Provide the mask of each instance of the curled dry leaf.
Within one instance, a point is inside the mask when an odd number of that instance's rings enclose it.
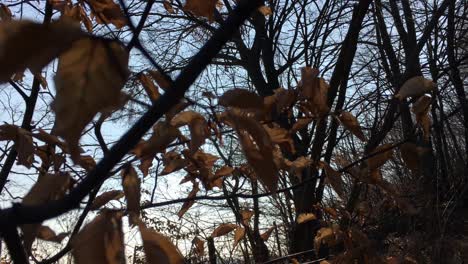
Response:
[[[320,161],[320,165],[322,169],[324,169],[326,177],[325,182],[331,185],[331,186],[336,193],[342,198],[344,197],[344,190],[342,177],[342,173],[339,172],[333,169],[331,166],[324,162]]]
[[[279,127],[270,127],[266,125],[263,126],[263,127],[270,137],[272,142],[279,145],[281,148],[289,152],[289,153],[293,153],[297,152],[295,150],[294,143],[290,135],[289,131],[283,128]]]
[[[122,171],[122,184],[124,191],[127,203],[127,209],[129,212],[129,221],[131,225],[134,225],[135,223],[134,219],[138,217],[140,213],[140,180],[136,171],[131,165],[130,165],[125,167]]]
[[[177,127],[188,124],[191,136],[190,145],[190,150],[192,154],[196,152],[201,145],[203,145],[206,139],[209,135],[208,125],[204,117],[200,114],[196,112],[192,111],[186,111],[176,115],[171,121],[171,125]]]
[[[124,192],[123,192],[119,190],[112,190],[103,193],[95,198],[91,206],[90,205],[90,210],[96,210],[103,206],[112,200],[118,200],[123,197],[124,197]]]
[[[366,138],[356,117],[349,112],[344,111],[337,117],[340,121],[345,127],[347,129],[351,132],[362,141],[366,141]]]
[[[63,142],[56,136],[48,133],[42,129],[38,129],[38,133],[33,133],[32,135],[33,137],[42,141],[47,144],[57,146],[64,152],[68,152],[68,148],[66,144],[66,143]]]
[[[153,82],[149,76],[148,74],[143,73],[139,73],[138,76],[138,78],[142,84],[144,89],[150,100],[154,102],[155,101],[160,97],[160,94],[158,88]]]
[[[231,110],[228,115],[234,126],[238,135],[244,153],[250,165],[253,169],[256,175],[269,191],[273,192],[277,190],[278,176],[278,171],[274,162],[273,151],[273,145],[269,135],[261,125],[255,120],[239,113]]]
[[[258,10],[262,15],[267,16],[271,15],[272,13],[272,11],[270,7],[266,6],[262,6],[258,8]]]
[[[298,86],[300,99],[305,100],[305,101],[301,103],[302,109],[306,110],[306,114],[316,118],[317,117],[321,117],[329,111],[327,100],[329,86],[326,81],[322,78],[317,77],[318,75],[318,70],[313,68],[307,67],[301,68],[301,80]]]
[[[93,16],[94,16],[97,23],[102,24],[113,24],[117,28],[121,28],[127,24],[127,20],[119,5],[111,0],[88,0],[87,2],[91,7]]]
[[[48,24],[42,24],[26,21],[5,21],[0,24],[0,62],[0,83],[9,81],[13,74],[24,71],[27,67],[34,73],[38,73],[46,65],[60,54],[70,48],[73,42],[78,39],[83,37],[84,33],[74,24],[62,22],[56,22]]]
[[[77,163],[83,168],[87,171],[91,171],[96,166],[96,162],[95,162],[94,158],[89,155],[83,155],[85,156],[80,156]]]
[[[295,176],[301,180],[302,180],[302,172],[305,168],[309,167],[312,163],[312,160],[309,158],[302,156],[291,162],[289,160],[285,160],[286,165],[289,167],[289,171],[293,173],[294,173]]]
[[[46,174],[38,178],[38,180],[24,197],[22,203],[22,204],[31,206],[35,205],[44,204],[51,201],[56,200],[62,197],[71,185],[72,181],[71,177],[67,174],[63,173],[57,174]],[[27,251],[30,252],[32,244],[36,237],[39,229],[42,223],[37,223],[35,224],[30,224],[22,225],[21,227],[23,234],[24,245]]]
[[[316,252],[319,252],[320,248],[323,243],[327,244],[331,244],[335,239],[335,235],[333,229],[330,227],[323,227],[325,228],[320,228],[317,232],[316,236],[314,239],[314,248]]]
[[[159,86],[161,88],[164,90],[166,90],[170,88],[171,84],[171,80],[169,80],[160,72],[156,70],[149,70],[148,72],[150,75],[156,82]]]
[[[388,143],[380,146],[376,148],[371,152],[370,151],[370,155],[373,155],[373,156],[368,159],[367,158],[366,164],[367,162],[367,168],[369,171],[373,171],[379,168],[387,161],[393,156],[393,149],[392,144]]]
[[[227,91],[219,98],[219,104],[223,106],[230,107],[237,107],[243,109],[254,109],[263,110],[263,99],[258,95],[254,92],[249,91],[244,89],[235,88]]]
[[[242,227],[237,227],[234,234],[234,240],[233,249],[235,249],[237,245],[240,241],[242,239],[245,237],[245,229]]]
[[[69,234],[68,232],[64,233],[61,233],[57,235],[50,227],[46,226],[40,226],[38,229],[37,238],[48,241],[59,243]]]
[[[201,239],[199,237],[195,237],[192,241],[193,246],[194,244],[195,253],[199,256],[203,256],[204,254],[204,246],[205,242]]]
[[[249,222],[251,218],[254,214],[254,212],[255,211],[251,210],[242,209],[240,212],[240,213],[242,217],[242,223],[246,226],[248,226]]]
[[[0,20],[3,21],[10,21],[12,17],[12,15],[11,11],[5,4],[1,3],[0,4]]]
[[[323,209],[325,213],[326,213],[332,217],[333,219],[337,219],[338,217],[338,213],[335,209],[330,207],[327,207]]]
[[[184,259],[178,248],[172,243],[170,239],[159,233],[153,230],[148,228],[141,222],[138,224],[143,243],[143,247],[145,252],[146,258],[146,263],[151,264],[184,264]]]
[[[260,237],[261,237],[263,241],[267,241],[271,235],[274,229],[274,225],[273,227],[270,227],[267,231],[260,235]]]
[[[212,232],[211,237],[213,238],[223,236],[229,233],[238,227],[234,224],[222,224],[219,226]]]
[[[14,125],[6,124],[2,124],[4,125],[0,125],[0,141],[5,140],[11,140],[15,142],[15,148],[18,154],[18,164],[23,165],[28,168],[31,167],[34,160],[34,147],[32,137],[30,132],[24,129]]]
[[[314,220],[315,220],[318,218],[314,215],[316,214],[310,213],[302,213],[304,214],[300,214],[297,218],[297,223],[300,224],[308,222]]]
[[[412,110],[413,114],[414,112],[416,116],[421,115],[426,113],[430,110],[430,106],[432,101],[432,97],[428,95],[424,95],[419,98],[416,101],[413,105]]]
[[[175,11],[170,1],[164,1],[163,4],[164,7],[167,12],[171,14],[175,14]]]
[[[117,42],[85,38],[75,42],[72,48],[60,56],[55,81],[57,93],[54,101],[52,104],[52,108],[56,114],[55,119],[56,131],[57,135],[62,136],[68,144],[71,154],[74,159],[78,158],[79,150],[78,144],[82,131],[98,112],[107,111],[122,107],[123,96],[121,90],[128,76],[129,72],[127,67],[128,63],[128,53],[122,45]]]
[[[402,100],[408,97],[418,97],[424,94],[425,93],[430,92],[436,89],[436,84],[431,80],[427,79],[422,76],[416,76],[407,80],[402,86],[399,91],[395,96],[396,99]]]
[[[148,158],[152,159],[157,153],[164,152],[167,146],[171,143],[180,135],[180,131],[175,127],[166,122],[162,121],[156,124],[153,128],[153,133],[151,137],[146,141],[141,142],[137,145],[133,151],[135,154],[137,156],[144,159],[148,159]]]
[[[235,169],[229,166],[225,165],[226,166],[223,166],[216,171],[214,176],[217,177],[222,177],[227,176],[232,174],[234,170]]]
[[[292,128],[292,131],[293,133],[300,130],[304,128],[310,123],[312,122],[313,118],[298,118],[296,122],[296,124],[295,122]]]
[[[196,16],[207,17],[210,22],[214,20],[214,13],[218,1],[216,0],[187,0],[186,3],[183,8],[184,10],[189,12]]]
[[[125,263],[124,240],[123,241],[122,223],[121,219],[122,213],[118,211],[104,210],[82,229],[73,239],[71,243],[72,249],[72,253],[77,264],[99,263],[108,264],[116,264]]]
[[[195,202],[195,200],[188,200],[183,203],[183,204],[177,215],[178,215],[179,218],[181,218]],[[199,186],[198,182],[194,182],[193,185],[193,187],[187,198],[187,199],[191,199],[195,197],[199,190]]]

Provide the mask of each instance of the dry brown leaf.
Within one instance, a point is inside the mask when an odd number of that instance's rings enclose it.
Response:
[[[295,153],[295,146],[293,141],[288,130],[285,129],[280,127],[269,127],[268,125],[264,125],[263,127],[270,137],[272,142],[278,144],[283,149],[290,153]]]
[[[12,17],[12,15],[11,11],[5,4],[1,3],[0,4],[0,20],[3,21],[10,21]]]
[[[314,220],[315,220],[318,218],[314,215],[316,214],[310,213],[304,213],[300,214],[297,218],[297,223],[300,224],[308,222]]]
[[[296,93],[292,90],[287,90],[283,88],[279,88],[275,90],[274,91],[274,95],[276,99],[276,109],[277,113],[281,113],[289,111],[296,101]]]
[[[153,82],[147,74],[143,73],[139,73],[138,76],[138,78],[142,84],[144,89],[150,100],[154,102],[155,101],[159,99],[160,95],[158,88]]]
[[[15,143],[15,148],[18,154],[18,164],[23,165],[28,168],[31,167],[34,160],[34,147],[32,137],[30,132],[20,127],[13,125],[8,124],[0,125],[0,141],[5,140],[13,140]]]
[[[187,160],[182,158],[181,155],[174,151],[171,151],[166,153],[163,157],[163,163],[165,166],[163,170],[160,174],[161,175],[165,175],[179,170],[187,166],[188,165],[188,161]]]
[[[58,174],[46,174],[40,177],[37,181],[29,191],[23,198],[22,204],[31,206],[36,205],[44,204],[50,201],[56,200],[62,197],[71,185],[72,181],[71,177],[68,174],[62,173]],[[21,227],[23,234],[24,245],[27,252],[30,252],[32,244],[36,238],[38,230],[42,223],[37,223],[35,224],[30,224],[22,225]]]
[[[124,192],[123,192],[119,190],[112,190],[103,193],[95,198],[91,206],[90,205],[90,210],[96,210],[98,209],[112,200],[118,200],[123,197],[124,197]]]
[[[242,217],[242,223],[247,226],[248,226],[249,222],[251,218],[254,214],[254,211],[252,210],[248,210],[242,209],[240,212],[240,213]]]
[[[48,24],[39,24],[27,21],[5,21],[0,24],[0,42],[1,46],[0,51],[0,83],[9,81],[13,74],[24,71],[27,67],[34,73],[38,73],[46,65],[60,54],[70,48],[74,41],[84,36],[79,27],[69,23],[61,22],[56,22]]]
[[[171,121],[171,125],[177,127],[188,124],[191,136],[190,145],[190,150],[192,154],[198,150],[200,146],[204,144],[206,139],[209,135],[208,125],[204,117],[200,114],[196,112],[192,111],[186,111],[180,113],[173,117]]]
[[[432,97],[428,95],[423,95],[414,103],[412,108],[412,112],[414,112],[416,116],[421,115],[426,113],[430,110],[430,106],[432,102]]]
[[[118,211],[104,210],[83,228],[73,239],[71,243],[72,249],[73,247],[72,253],[77,264],[101,263],[106,264],[116,264],[125,263],[125,253],[121,219],[122,213]]]
[[[61,241],[70,233],[61,233],[57,235],[50,227],[46,226],[40,226],[38,229],[37,238],[48,241],[59,243],[61,243]]]
[[[320,248],[323,243],[327,244],[334,241],[335,239],[335,235],[333,229],[329,227],[323,227],[318,230],[315,238],[314,239],[314,246],[315,252],[319,252]]]
[[[255,174],[266,187],[269,191],[273,192],[277,190],[278,176],[278,171],[274,162],[273,151],[273,145],[269,135],[262,126],[255,120],[244,115],[237,113],[234,111],[229,111],[229,118],[232,122],[237,133],[244,153],[250,165],[254,170]]]
[[[183,204],[177,215],[178,215],[179,218],[181,218],[195,202],[195,200],[188,200],[183,203]],[[193,185],[193,187],[187,198],[190,199],[195,197],[200,189],[199,190],[199,186],[198,182],[194,182]]]
[[[312,163],[312,160],[309,158],[302,156],[291,162],[289,160],[285,160],[290,172],[291,172],[297,177],[301,180],[302,180],[302,172],[305,168],[309,167]]]
[[[271,235],[274,229],[274,225],[273,227],[270,227],[267,231],[260,235],[260,237],[261,237],[263,241],[267,241]]]
[[[70,50],[64,53],[60,56],[55,81],[57,93],[54,101],[52,104],[52,108],[56,114],[55,119],[56,131],[57,135],[62,136],[68,144],[73,159],[78,158],[79,150],[78,144],[82,131],[98,112],[107,111],[122,107],[122,95],[121,90],[128,76],[128,53],[122,45],[114,41],[95,40],[87,38],[75,42]]]
[[[51,145],[55,145],[59,147],[60,147],[63,152],[68,152],[68,148],[66,144],[66,143],[63,142],[56,136],[48,133],[42,129],[38,128],[38,133],[33,133],[32,135],[33,137],[42,141],[47,144]]]
[[[392,144],[388,143],[380,146],[376,148],[372,151],[371,150],[370,155],[377,153],[379,153],[367,159],[367,167],[368,171],[373,171],[379,168],[387,161],[393,156],[393,151]]]
[[[196,16],[207,17],[210,22],[214,20],[214,11],[215,11],[218,0],[187,0],[186,3],[183,8],[184,10],[189,12]]]
[[[193,246],[194,244],[195,249],[195,253],[199,256],[203,256],[204,254],[204,244],[205,242],[198,237],[195,237],[192,241]]]
[[[214,177],[222,177],[227,176],[232,174],[234,170],[235,169],[226,165],[224,166],[223,166],[216,171]]]
[[[80,156],[77,163],[88,172],[92,170],[96,166],[96,162],[95,162],[94,158],[89,155],[83,155],[85,156]]]
[[[166,122],[162,121],[156,124],[153,128],[153,133],[151,137],[146,141],[141,142],[137,145],[133,151],[135,154],[137,156],[144,159],[148,159],[148,158],[152,159],[157,153],[164,152],[167,146],[171,143],[180,135],[180,131],[175,127]]]
[[[342,173],[339,172],[333,169],[331,166],[324,162],[320,161],[319,163],[322,168],[324,169],[326,176],[325,182],[331,185],[331,186],[336,193],[342,198],[344,198],[344,190],[342,177]]]
[[[173,7],[172,6],[171,2],[167,1],[164,1],[163,4],[164,7],[167,12],[171,14],[175,14],[175,11]]]
[[[340,121],[345,127],[347,129],[351,132],[362,141],[366,141],[366,138],[356,117],[349,112],[343,111],[342,111],[338,118]]]
[[[233,249],[235,249],[237,245],[240,241],[242,239],[245,237],[245,229],[242,227],[237,227],[234,234],[234,240]]]
[[[291,260],[291,264],[300,264],[300,263],[296,258],[292,258]]]
[[[262,6],[258,8],[258,10],[262,15],[267,16],[271,15],[272,13],[272,11],[270,7],[266,6]]]
[[[184,259],[178,248],[172,243],[170,239],[159,233],[151,229],[147,228],[144,224],[140,222],[139,228],[143,242],[143,245],[146,257],[146,263],[151,264],[184,264]]]
[[[298,118],[296,122],[296,124],[295,122],[292,128],[292,131],[293,133],[300,130],[304,128],[310,123],[312,122],[313,118]]]
[[[309,112],[305,114],[315,117],[320,117],[328,112],[329,108],[327,104],[327,99],[329,86],[323,78],[319,78],[318,75],[319,73],[317,69],[309,67],[305,67],[301,69],[301,80],[298,85],[299,91],[299,95],[301,99],[306,100],[302,104],[303,108]]]
[[[116,28],[120,28],[126,25],[127,21],[126,17],[118,4],[117,4],[112,0],[88,0],[87,2],[91,7],[93,16],[98,24],[113,24]]]
[[[152,157],[150,158],[142,158],[140,164],[138,168],[139,168],[145,178],[148,175],[150,167],[153,165],[153,159]]]
[[[165,76],[160,72],[155,70],[149,70],[148,72],[151,76],[156,82],[159,86],[161,88],[164,90],[166,90],[170,88],[171,84],[170,80],[167,80]]]
[[[234,224],[221,224],[212,232],[211,237],[213,238],[223,236],[229,233],[238,227]]]
[[[226,91],[219,99],[219,104],[223,106],[230,107],[237,107],[243,109],[254,109],[263,110],[263,100],[260,96],[253,92],[243,89],[236,88]]]
[[[431,80],[427,79],[422,76],[416,76],[409,79],[404,83],[395,97],[396,98],[400,100],[402,100],[408,97],[418,97],[424,94],[425,93],[430,92],[436,89],[436,84]]]
[[[136,171],[130,164],[122,170],[122,184],[126,199],[127,203],[127,209],[129,212],[129,219],[130,225],[134,225],[135,223],[134,219],[139,217],[140,211],[140,192],[141,194],[140,185],[140,180]]]
[[[338,218],[338,214],[336,210],[335,209],[330,207],[327,207],[323,209],[325,213],[326,212],[329,215],[334,219],[337,219]]]

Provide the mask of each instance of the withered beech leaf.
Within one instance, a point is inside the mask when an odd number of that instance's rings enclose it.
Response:
[[[113,24],[117,28],[121,28],[127,24],[127,20],[119,5],[112,0],[88,0],[87,2],[92,8],[92,13],[94,16],[97,23],[102,24]]]
[[[271,15],[272,13],[272,11],[270,7],[266,6],[262,6],[258,8],[258,10],[262,15],[267,16]]]
[[[235,169],[226,165],[220,168],[216,171],[214,176],[217,177],[222,177],[227,176],[232,174],[234,170]]]
[[[50,201],[56,200],[62,197],[71,185],[72,181],[71,177],[65,173],[61,173],[57,174],[46,174],[38,178],[38,180],[24,197],[21,204],[28,205],[35,205],[44,204]],[[27,251],[30,252],[32,244],[37,236],[38,230],[42,223],[37,223],[35,224],[26,224],[21,226],[23,234],[24,245]]]
[[[91,171],[96,165],[96,160],[95,162],[94,158],[89,155],[83,155],[79,157],[77,163],[79,165],[87,171]]]
[[[298,118],[296,122],[293,126],[292,128],[292,132],[295,132],[300,130],[304,128],[313,121],[313,118]]]
[[[219,104],[223,106],[236,107],[243,109],[257,109],[261,110],[264,106],[263,107],[264,100],[258,95],[254,92],[249,91],[244,89],[235,88],[227,91],[219,98]]]
[[[388,143],[377,147],[371,153],[370,151],[370,155],[377,153],[379,153],[369,158],[366,163],[369,171],[373,171],[378,168],[379,168],[388,160],[393,156],[393,151],[392,144]]]
[[[138,224],[143,243],[143,247],[145,252],[146,258],[146,263],[151,264],[184,264],[184,259],[179,250],[170,240],[170,239],[159,233],[153,230],[148,228],[141,222]]]
[[[48,241],[59,243],[70,233],[61,233],[57,235],[50,227],[41,225],[38,229],[37,238]]]
[[[294,143],[290,135],[288,130],[285,129],[278,126],[273,126],[271,127],[267,125],[264,125],[263,127],[270,137],[272,142],[279,145],[280,147],[290,153],[295,153],[295,148]]]
[[[139,73],[138,76],[138,78],[142,85],[146,93],[150,99],[150,100],[154,102],[155,101],[160,97],[160,94],[157,86],[154,84],[152,79],[150,78],[148,74],[143,73]]]
[[[149,70],[148,72],[150,75],[159,86],[161,88],[164,90],[166,90],[170,88],[171,84],[170,80],[169,80],[160,72],[156,70]]]
[[[140,180],[136,171],[131,165],[127,165],[122,171],[122,184],[124,191],[127,203],[127,209],[129,212],[129,219],[130,225],[134,225],[135,223],[134,219],[139,216],[140,212]]]
[[[325,244],[332,243],[335,239],[335,235],[334,230],[330,227],[323,227],[318,230],[315,238],[314,239],[314,250],[315,248],[316,252],[319,252],[320,248],[323,243]]]
[[[184,10],[189,12],[196,16],[206,17],[209,21],[213,21],[214,19],[214,12],[218,1],[216,0],[187,0],[186,3],[183,8]]]
[[[330,184],[334,191],[342,198],[344,197],[344,190],[342,177],[342,173],[339,172],[335,170],[328,164],[324,162],[320,161],[319,164],[322,169],[324,169],[326,177],[325,180],[326,183]]]
[[[297,218],[297,223],[300,224],[305,223],[310,221],[315,220],[317,219],[316,215],[312,213],[301,213]]]
[[[31,167],[34,160],[34,147],[32,137],[30,132],[20,127],[13,125],[8,124],[0,125],[0,141],[5,140],[13,140],[15,143],[15,148],[18,154],[18,164],[23,165],[28,168]]]
[[[166,0],[166,1],[163,2],[163,5],[166,11],[171,14],[174,14],[175,12],[174,8],[172,6],[171,2]]]
[[[343,111],[342,111],[338,118],[343,125],[347,129],[362,141],[366,141],[366,138],[356,117],[349,112]]]
[[[125,263],[125,256],[123,235],[122,228],[122,212],[109,210],[104,210],[82,229],[73,239],[71,243],[72,249],[72,253],[77,264],[99,263],[108,264],[121,264]]]
[[[263,241],[267,241],[271,235],[274,230],[274,226],[271,227],[266,231],[259,236],[261,237]]]
[[[396,99],[402,100],[408,97],[418,97],[424,94],[424,93],[432,91],[436,89],[436,84],[431,80],[427,79],[422,76],[416,76],[407,80],[402,86],[398,92],[395,96]]]
[[[254,211],[252,210],[242,209],[240,212],[240,213],[242,217],[242,223],[247,226],[248,226],[249,222],[251,218],[254,214]]]
[[[320,117],[328,112],[329,108],[327,104],[327,99],[329,86],[323,78],[319,78],[318,75],[319,73],[317,69],[309,67],[305,67],[301,69],[301,80],[298,85],[299,95],[300,99],[304,100],[301,104],[303,109],[306,110],[306,114],[316,118],[316,117]]]
[[[234,111],[230,111],[228,117],[232,122],[237,133],[244,153],[251,167],[253,168],[256,175],[269,191],[273,192],[277,190],[278,176],[278,171],[274,162],[273,151],[273,145],[269,135],[262,126],[262,125],[252,118]]]
[[[95,198],[91,206],[90,205],[90,210],[96,210],[98,209],[112,200],[117,200],[123,197],[124,197],[124,192],[123,192],[119,190],[110,190],[112,191],[108,191],[101,194]]]
[[[181,218],[195,202],[195,200],[188,200],[183,203],[183,204],[177,215],[178,215],[179,218]],[[189,199],[194,198],[200,189],[199,190],[199,186],[198,182],[194,182],[193,185],[193,187],[187,198]]]
[[[199,256],[203,256],[204,254],[204,246],[205,242],[201,239],[199,237],[195,237],[192,241],[192,243],[194,246],[195,253]]]
[[[5,5],[6,4],[0,3],[0,17],[1,21],[10,21],[12,17],[12,15],[11,10]]]
[[[79,149],[78,144],[83,130],[98,112],[111,110],[121,108],[123,95],[121,90],[129,74],[128,67],[128,53],[120,43],[113,41],[99,40],[86,38],[75,42],[72,48],[60,56],[59,59],[55,81],[57,93],[54,101],[51,106],[55,113],[56,134],[63,137],[68,144],[72,157],[75,161],[79,154]]]
[[[211,237],[213,238],[223,236],[229,233],[237,228],[237,225],[234,224],[224,223],[220,225],[212,232]]]
[[[241,227],[237,227],[234,234],[234,240],[233,249],[235,249],[237,245],[240,241],[241,240],[245,237],[245,228]]]
[[[153,128],[153,133],[150,138],[146,141],[141,142],[135,147],[134,151],[135,155],[141,158],[152,158],[158,153],[165,151],[166,147],[176,139],[180,135],[180,131],[175,127],[164,121],[160,121]]]
[[[177,127],[188,124],[191,136],[190,145],[190,150],[192,154],[198,150],[200,146],[204,144],[206,139],[209,135],[208,125],[204,117],[200,114],[196,112],[192,111],[187,111],[177,114],[171,121],[171,125]]]
[[[55,22],[48,24],[40,24],[28,21],[12,21],[0,22],[0,62],[0,83],[9,81],[13,74],[23,71],[28,68],[34,73],[37,73],[46,65],[60,54],[70,48],[72,43],[76,40],[83,37],[84,33],[77,27],[74,24],[62,22]]]

